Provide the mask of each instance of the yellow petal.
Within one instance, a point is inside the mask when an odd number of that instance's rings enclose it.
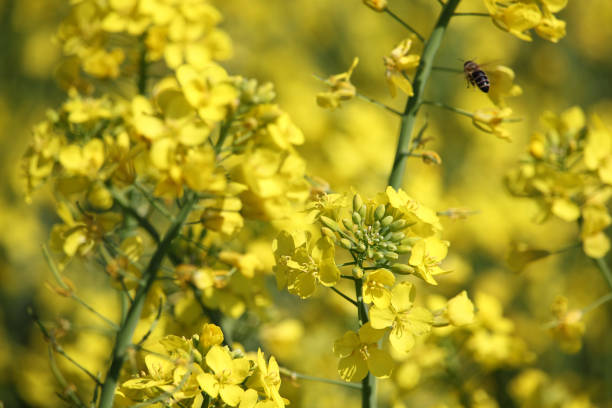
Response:
[[[231,384],[225,384],[220,387],[219,393],[222,400],[226,403],[231,406],[236,406],[241,400],[244,390],[240,386]]]
[[[197,376],[196,379],[201,389],[213,398],[218,397],[220,385],[215,376],[209,373],[202,373]]]
[[[366,360],[369,371],[376,377],[386,377],[390,376],[394,366],[394,361],[387,352],[379,349],[368,347],[369,356],[367,360]]]
[[[338,367],[338,371],[341,378],[348,382],[358,382],[365,378],[368,372],[367,362],[360,358],[361,353],[355,353],[347,357],[343,358],[339,361]]]

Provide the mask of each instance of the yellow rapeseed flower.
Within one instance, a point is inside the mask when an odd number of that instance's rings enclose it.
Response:
[[[358,332],[348,331],[342,337],[334,342],[334,352],[340,359],[338,366],[339,375],[346,381],[355,382],[361,381],[369,372],[376,377],[386,377],[390,375],[393,367],[393,361],[387,352],[379,348],[377,343],[385,333],[385,330],[378,330],[373,328],[370,323],[366,323],[360,328]]]
[[[238,405],[244,392],[240,385],[246,378],[249,374],[250,370],[249,360],[245,358],[237,358],[233,359],[229,351],[223,347],[215,345],[207,352],[205,360],[207,365],[214,373],[202,373],[197,376],[197,381],[203,391],[215,399],[219,396],[223,402],[233,407]]]
[[[389,338],[393,347],[399,351],[407,352],[411,350],[415,343],[415,336],[419,336],[429,332],[432,326],[433,316],[430,311],[422,307],[414,306],[414,296],[415,298],[414,286],[408,282],[401,282],[392,289],[392,296],[390,304],[388,308],[382,309],[375,306],[370,310],[370,319],[372,327],[376,329],[392,328]]]

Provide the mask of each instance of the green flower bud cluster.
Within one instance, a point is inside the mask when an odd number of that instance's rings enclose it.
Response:
[[[342,218],[341,224],[326,216],[321,216],[319,221],[323,224],[322,233],[334,240],[336,244],[350,251],[360,264],[366,263],[370,266],[383,267],[388,266],[398,259],[399,255],[410,251],[410,247],[405,245],[406,236],[405,229],[409,227],[405,219],[401,218],[387,205],[374,203],[364,203],[359,194],[354,194],[350,217]]]

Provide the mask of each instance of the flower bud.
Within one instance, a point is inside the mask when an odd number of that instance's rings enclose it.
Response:
[[[320,220],[325,226],[334,231],[339,231],[340,229],[339,225],[333,220],[330,218],[325,216],[321,216],[320,219]]]
[[[376,11],[380,12],[384,11],[387,7],[387,0],[363,0],[363,3],[370,8]]]
[[[350,240],[346,238],[341,238],[339,241],[340,245],[346,249],[350,250],[352,248],[352,244]]]
[[[389,226],[393,223],[394,219],[393,216],[389,215],[382,219],[381,224],[384,226]]]
[[[322,234],[332,239],[333,240],[335,240],[336,237],[334,232],[330,229],[326,227],[321,227],[321,230]]]
[[[113,199],[111,194],[107,188],[101,183],[95,183],[88,192],[87,197],[88,202],[97,210],[106,210],[110,209],[113,205]]]
[[[363,269],[358,266],[354,266],[352,269],[352,276],[356,278],[357,279],[362,279],[364,274]]]
[[[402,254],[408,253],[411,252],[411,247],[407,245],[399,245],[396,250],[397,253]]]
[[[363,252],[366,251],[366,245],[361,242],[359,242],[357,246],[357,248],[359,252]]]
[[[382,204],[375,209],[374,216],[375,220],[380,220],[384,217],[385,211],[385,206]]]
[[[356,211],[352,213],[352,220],[355,224],[360,225],[361,225],[362,221],[362,218],[360,214]]]
[[[395,232],[391,234],[391,241],[393,241],[398,242],[404,239],[406,235],[402,232]]]
[[[345,228],[350,231],[352,231],[354,225],[352,221],[346,218],[344,218],[343,220],[342,218],[342,223]]]
[[[404,228],[406,225],[407,224],[405,219],[400,219],[395,221],[390,225],[390,229],[395,232],[396,231],[398,231]]]
[[[383,254],[385,258],[392,260],[397,260],[399,257],[400,256],[396,253],[391,251],[384,251]]]
[[[414,272],[414,268],[406,264],[402,264],[396,263],[391,266],[391,270],[395,273],[405,275],[411,274]]]
[[[353,210],[356,212],[360,210],[363,205],[363,201],[359,194],[355,194],[353,198]]]

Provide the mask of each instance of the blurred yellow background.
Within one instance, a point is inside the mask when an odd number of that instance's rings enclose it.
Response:
[[[609,304],[588,315],[584,345],[578,354],[566,355],[559,349],[543,326],[550,318],[550,306],[556,295],[564,294],[574,307],[583,307],[606,292],[605,283],[592,262],[577,249],[534,263],[519,275],[508,269],[505,259],[513,240],[553,251],[577,243],[578,228],[555,219],[542,224],[534,224],[535,204],[509,196],[502,179],[524,154],[531,132],[543,128],[538,116],[547,109],[558,113],[577,104],[589,113],[597,112],[612,129],[612,3],[608,0],[573,1],[557,16],[567,22],[567,36],[556,45],[536,37],[528,44],[496,28],[489,18],[464,16],[453,19],[434,65],[461,69],[463,59],[500,63],[513,69],[524,94],[508,101],[520,123],[508,124],[514,142],[509,143],[477,130],[468,118],[428,105],[421,109],[417,129],[427,120],[430,145],[442,157],[442,166],[427,165],[416,159],[409,160],[405,188],[414,198],[439,211],[459,207],[477,212],[466,219],[444,219],[444,238],[451,242],[448,264],[453,273],[440,278],[439,290],[430,292],[453,296],[465,287],[470,295],[480,290],[497,298],[536,358],[529,366],[539,368],[575,394],[587,393],[598,407],[612,406],[612,317]],[[353,100],[332,113],[316,106],[315,95],[326,87],[314,76],[324,77],[347,70],[356,55],[361,60],[351,80],[360,92],[402,111],[406,97],[391,98],[385,82],[382,57],[410,33],[386,15],[375,13],[356,0],[221,0],[214,2],[224,16],[223,28],[234,39],[234,57],[225,64],[230,73],[275,83],[279,104],[303,131],[307,141],[300,149],[310,176],[325,179],[334,191],[357,189],[366,197],[384,190],[394,156],[399,126],[398,118],[363,100]],[[75,324],[88,322],[86,312],[74,312],[73,305],[51,292],[44,284],[51,279],[40,250],[56,217],[52,204],[42,191],[36,195],[33,204],[26,205],[19,161],[29,140],[31,126],[43,117],[47,108],[57,106],[64,97],[53,76],[61,55],[53,34],[68,9],[68,2],[56,0],[0,0],[0,166],[4,180],[0,197],[0,400],[8,408],[62,406],[54,394],[56,384],[48,372],[48,357],[41,334],[26,315],[27,305],[35,305],[49,319],[67,314]],[[303,302],[269,285],[277,301],[273,317],[260,331],[264,346],[289,368],[323,377],[337,378],[336,361],[330,346],[353,322],[341,300],[325,293]],[[425,97],[470,111],[492,105],[486,95],[465,85],[463,74],[435,71],[430,79]],[[359,394],[319,383],[292,384],[286,379],[285,393],[295,407],[358,404]],[[390,1],[390,8],[424,35],[429,35],[440,6],[436,0]],[[102,370],[111,343],[92,327],[82,327],[88,334],[72,344],[69,351],[85,360],[92,370]],[[497,370],[486,380],[493,383],[499,406],[521,406],[511,398],[508,383],[520,370],[510,367]],[[81,294],[109,316],[116,312],[116,300],[102,290]],[[435,395],[408,394],[406,406],[434,407]],[[480,0],[462,0],[459,11],[487,11]],[[102,274],[83,270],[92,289],[104,282]]]

